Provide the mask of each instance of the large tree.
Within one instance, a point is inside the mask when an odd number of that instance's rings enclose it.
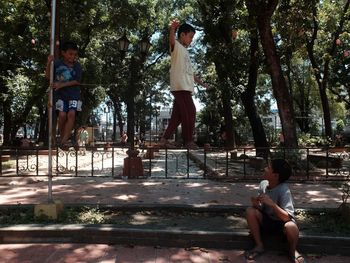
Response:
[[[286,83],[281,66],[280,57],[277,51],[271,24],[272,22],[272,17],[278,5],[279,0],[257,1],[246,1],[249,13],[256,17],[259,33],[261,43],[265,56],[268,69],[271,77],[273,92],[277,102],[279,114],[281,121],[286,147],[297,147],[297,141],[293,107],[291,95],[287,86]]]
[[[344,26],[348,19],[349,15],[348,13],[350,2],[346,0],[344,4],[340,1],[320,1],[312,0],[311,3],[312,16],[308,17],[310,22],[305,26],[305,35],[307,38],[307,50],[311,64],[313,68],[314,74],[319,90],[323,110],[323,114],[326,136],[332,137],[332,133],[331,118],[328,94],[327,94],[331,63],[336,57],[337,43],[340,36],[344,31]],[[321,23],[325,28],[319,28]],[[322,15],[320,13],[323,6]],[[321,37],[323,41],[319,41]]]
[[[250,62],[248,72],[249,75],[247,85],[245,91],[241,94],[241,98],[252,129],[255,145],[257,148],[257,155],[261,155],[266,156],[266,148],[268,147],[268,143],[266,138],[266,134],[260,117],[258,113],[257,106],[255,100],[257,81],[258,77],[259,63],[259,41],[256,20],[251,13],[248,17],[249,23],[249,27],[250,49],[250,55],[249,60]]]

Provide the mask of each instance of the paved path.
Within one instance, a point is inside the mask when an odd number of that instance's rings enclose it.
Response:
[[[217,182],[209,180],[199,179],[183,180],[169,180],[141,179],[123,180],[117,179],[96,177],[92,178],[79,177],[77,178],[55,177],[53,181],[53,195],[55,200],[60,200],[64,203],[69,204],[105,204],[114,205],[137,204],[182,204],[198,206],[213,205],[222,205],[245,206],[250,204],[249,197],[257,194],[258,183],[239,183]],[[46,202],[48,197],[47,177],[39,178],[1,178],[0,185],[0,205],[15,204],[34,204]],[[294,198],[296,208],[335,208],[339,206],[341,202],[341,191],[338,189],[329,185],[317,183],[305,184],[294,183],[290,185]]]
[[[267,252],[255,261],[246,261],[243,255],[244,251],[240,250],[215,250],[195,248],[190,249],[176,248],[133,247],[121,246],[112,246],[100,244],[13,244],[9,245],[0,245],[0,262],[13,263],[72,263],[84,262],[89,263],[215,263],[230,262],[239,263],[248,262],[271,263],[289,263],[291,262],[286,255],[273,252]],[[306,255],[307,262],[322,263],[346,263],[350,262],[350,257],[317,255]]]

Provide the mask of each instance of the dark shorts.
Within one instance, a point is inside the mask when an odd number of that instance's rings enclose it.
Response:
[[[284,222],[280,220],[275,220],[270,217],[264,213],[262,213],[263,219],[262,217],[261,231],[265,233],[282,234],[284,234],[284,226],[286,222]]]

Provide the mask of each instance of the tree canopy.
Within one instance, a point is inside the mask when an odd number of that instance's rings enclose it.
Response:
[[[197,38],[190,51],[198,75],[211,86],[211,90],[196,93],[197,98],[205,104],[198,118],[201,127],[205,127],[208,134],[225,130],[227,137],[226,146],[231,147],[253,136],[256,147],[267,147],[272,140],[267,135],[263,119],[271,115],[271,107],[276,104],[288,146],[297,146],[297,131],[304,133],[317,133],[317,115],[322,117],[326,136],[333,136],[332,122],[341,118],[347,123],[345,110],[350,108],[349,65],[350,60],[349,51],[350,46],[349,1],[270,0],[266,1],[218,0],[205,1],[199,0],[180,1],[166,0],[129,0],[115,1],[105,0],[77,1],[58,0],[58,43],[68,40],[75,41],[79,47],[79,61],[83,67],[82,91],[84,110],[77,120],[77,125],[87,124],[95,125],[101,120],[101,106],[108,102],[114,117],[114,133],[118,122],[121,131],[127,119],[129,128],[134,122],[143,133],[147,130],[146,117],[155,114],[153,105],[168,105],[172,102],[169,93],[169,72],[168,24],[174,17],[191,24],[197,29]],[[44,72],[49,49],[51,0],[0,1],[0,126],[4,135],[5,144],[10,144],[20,127],[30,126],[35,128],[37,141],[46,140],[47,98],[48,85]],[[118,50],[118,39],[125,34],[131,43],[126,54]],[[147,55],[139,52],[139,44],[144,39],[148,39],[152,45]],[[136,131],[130,130],[130,136]]]

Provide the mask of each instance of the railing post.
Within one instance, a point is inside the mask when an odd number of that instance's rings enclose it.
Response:
[[[37,147],[36,149],[36,173],[37,177],[39,173],[39,151]]]
[[[115,147],[116,146],[112,145],[112,177],[114,177],[114,153]]]
[[[59,167],[59,153],[58,146],[55,147],[56,151],[56,177],[58,175]]]
[[[207,154],[205,146],[204,148],[204,178],[208,177],[207,176]]]
[[[16,171],[17,177],[19,174],[19,169],[18,165],[19,159],[18,153],[18,149],[17,147],[15,151],[16,153]]]
[[[149,156],[148,154],[149,160],[149,177],[151,177],[152,173],[151,175],[152,171],[152,156],[151,151],[153,151],[153,149],[151,149],[148,145],[146,152],[146,153],[149,152]]]
[[[2,150],[0,147],[0,177],[2,174]]]
[[[76,159],[75,166],[75,177],[79,176],[78,175],[78,152],[75,148],[75,155]]]
[[[245,159],[246,153],[246,149],[244,146],[243,151],[243,158],[244,156],[243,161],[244,175],[244,180],[246,177],[246,157]]]
[[[189,164],[190,166],[189,161],[189,148],[187,148],[187,178],[189,178]]]
[[[65,152],[66,160],[65,168],[68,170],[69,170],[68,167],[69,169],[68,163],[69,165],[69,151],[67,152]]]
[[[309,148],[307,148],[306,164],[307,178],[308,181],[309,179],[310,172],[309,169]]]
[[[166,158],[168,158],[167,154],[168,156],[167,148],[165,148],[165,178],[167,178],[168,166],[168,162],[167,164],[168,159]]]
[[[228,176],[228,149],[226,149],[226,171],[225,172],[227,178]]]
[[[329,166],[328,163],[329,152],[329,148],[327,145],[326,150],[326,177],[327,179],[329,174],[328,173]]]
[[[91,176],[94,176],[94,164],[93,160],[94,156],[94,148],[92,148],[91,153]]]

